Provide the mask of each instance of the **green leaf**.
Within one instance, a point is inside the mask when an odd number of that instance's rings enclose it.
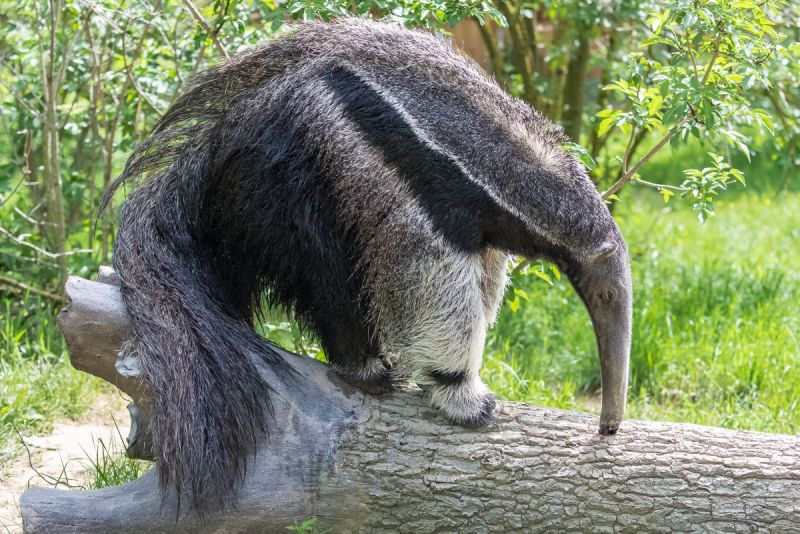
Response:
[[[648,114],[653,117],[656,116],[662,105],[664,101],[663,97],[659,95],[652,98],[652,99],[648,105]]]
[[[680,100],[676,100],[665,112],[663,118],[663,123],[667,125],[676,123],[679,119],[684,117],[686,114],[686,103]]]
[[[561,280],[561,274],[560,270],[557,265],[553,263],[549,263],[549,268],[552,273],[557,280]]]
[[[616,116],[612,116],[604,118],[599,124],[597,132],[598,136],[602,137],[615,125],[616,121]]]
[[[737,139],[735,142],[735,144],[740,151],[741,152],[745,155],[749,163],[750,161],[751,163],[751,158],[750,151],[749,147],[743,142]]]
[[[704,121],[705,126],[708,130],[712,130],[714,126],[714,118],[713,107],[708,101],[704,101],[702,105],[702,110]]]
[[[621,111],[617,109],[613,109],[609,108],[607,109],[603,109],[596,113],[596,116],[601,118],[605,117],[614,116],[620,113]]]

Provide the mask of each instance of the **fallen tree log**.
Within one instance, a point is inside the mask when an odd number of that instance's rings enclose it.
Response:
[[[25,532],[286,532],[285,527],[315,516],[321,529],[336,532],[416,532],[647,531],[796,531],[800,526],[800,438],[680,424],[626,421],[617,436],[598,436],[595,416],[508,402],[499,403],[495,423],[477,430],[452,426],[428,405],[420,391],[412,386],[381,397],[366,396],[339,380],[324,363],[282,351],[284,360],[297,371],[297,378],[285,383],[265,367],[259,370],[275,387],[274,420],[249,467],[236,509],[213,512],[204,521],[178,508],[173,496],[161,497],[154,469],[135,481],[116,487],[92,491],[70,491],[34,488],[20,498]],[[68,304],[59,318],[75,366],[116,384],[134,400],[137,425],[131,432],[135,455],[146,457],[147,386],[138,380],[136,361],[114,359],[130,328],[117,286],[71,278],[67,285]]]

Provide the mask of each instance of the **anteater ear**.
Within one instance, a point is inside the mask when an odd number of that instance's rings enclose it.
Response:
[[[594,250],[594,255],[595,259],[602,259],[611,257],[617,250],[617,245],[613,243],[609,242],[604,242]]]

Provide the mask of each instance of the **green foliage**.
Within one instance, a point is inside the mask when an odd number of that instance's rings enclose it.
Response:
[[[714,196],[731,184],[739,182],[743,186],[745,182],[743,173],[726,162],[723,157],[713,153],[708,153],[712,161],[712,166],[701,169],[684,169],[686,178],[680,188],[682,197],[689,197],[692,201],[692,208],[697,211],[700,222],[704,222],[708,216],[714,215],[716,207],[714,203]],[[661,191],[665,202],[669,200],[668,193],[672,190],[662,187]]]
[[[118,439],[111,439],[108,443],[100,438],[93,440],[94,448],[93,456],[87,451],[87,460],[92,467],[87,489],[99,489],[119,485],[136,479],[152,466],[152,463],[125,457],[124,438],[118,430]]]
[[[260,334],[274,343],[287,350],[312,357],[324,361],[325,357],[324,353],[317,340],[312,334],[301,329],[296,322],[279,314],[273,312],[257,325],[257,329]]]
[[[606,136],[616,125],[629,140],[620,161],[621,167],[619,178],[607,192],[610,196],[631,180],[660,190],[666,202],[674,191],[689,199],[701,222],[714,213],[714,197],[735,181],[744,184],[744,174],[727,163],[724,156],[711,152],[712,166],[702,170],[686,169],[686,181],[677,186],[667,186],[639,179],[638,174],[644,164],[668,143],[675,146],[693,139],[726,149],[731,147],[741,151],[750,160],[752,135],[760,131],[772,133],[775,127],[771,114],[758,106],[762,92],[772,90],[771,60],[798,60],[794,45],[785,43],[787,37],[775,30],[776,13],[786,5],[781,0],[760,2],[732,0],[680,0],[654,6],[647,19],[648,33],[639,50],[631,53],[625,58],[632,68],[625,78],[618,79],[603,88],[615,95],[620,103],[614,107],[598,111],[598,137]],[[652,131],[658,134],[660,141],[637,161],[632,155],[637,133]]]
[[[476,18],[482,20],[486,15],[499,24],[505,25],[505,18],[491,2],[470,0],[325,0],[289,0],[285,2],[265,2],[269,9],[267,17],[273,31],[279,28],[287,18],[294,20],[312,20],[316,19],[329,20],[336,17],[355,16],[376,17],[391,21],[399,22],[410,27],[424,27],[438,32],[447,25],[452,26],[468,18]]]
[[[88,409],[92,405],[93,396],[104,387],[100,380],[75,370],[71,366],[65,352],[64,342],[55,324],[55,311],[51,305],[33,297],[28,297],[24,303],[3,299],[0,303],[0,462],[18,449],[16,445],[17,432],[26,433],[43,429],[55,418],[75,415]]]
[[[287,530],[295,534],[319,534],[320,532],[317,520],[316,518],[310,518],[302,522],[293,524],[293,525],[286,527]]]
[[[693,225],[688,213],[644,201],[620,204],[617,215],[633,256],[635,298],[629,417],[681,421],[743,429],[792,433],[800,432],[800,376],[797,302],[800,297],[800,231],[800,196],[793,194],[775,198],[746,195],[726,202],[713,225]],[[548,283],[530,276],[514,279],[513,289],[523,289],[532,304],[521,305],[516,313],[507,305],[489,336],[486,365],[483,374],[490,388],[509,399],[526,400],[558,407],[581,407],[595,412],[600,381],[595,342],[589,317],[567,281]],[[513,290],[506,295],[509,301],[517,297]]]

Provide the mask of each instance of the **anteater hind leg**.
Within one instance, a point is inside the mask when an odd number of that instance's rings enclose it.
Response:
[[[467,426],[477,426],[489,423],[496,400],[479,378],[487,326],[486,312],[482,288],[483,267],[480,255],[449,251],[415,265],[407,270],[415,279],[407,296],[394,302],[404,308],[399,323],[404,326],[404,331],[396,330],[392,337],[398,342],[391,344],[393,350],[397,350],[399,358],[412,367],[414,380],[425,390],[432,404],[454,422]]]
[[[353,312],[358,310],[349,309],[327,312],[315,321],[329,362],[338,376],[355,387],[372,394],[380,394],[391,390],[394,384],[389,361],[375,336],[371,336],[364,319]]]

